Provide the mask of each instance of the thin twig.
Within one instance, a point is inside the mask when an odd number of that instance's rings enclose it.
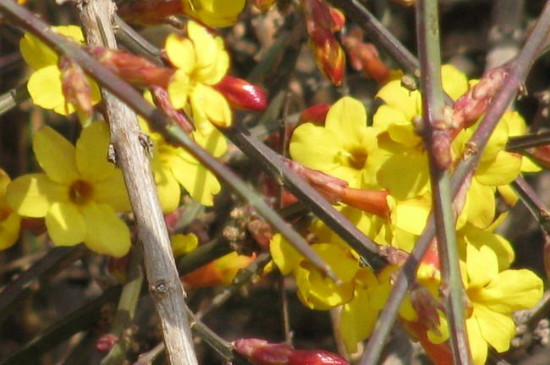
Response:
[[[134,112],[125,104],[107,90],[102,88],[102,95],[109,123],[111,138],[116,154],[116,163],[122,170],[133,211],[137,224],[138,236],[143,248],[144,261],[149,287],[161,324],[168,362],[173,365],[192,365],[197,363],[188,320],[183,310],[186,306],[184,290],[179,278],[173,257],[169,237],[157,194],[148,156],[141,140],[142,135]],[[111,0],[90,0],[81,2],[77,6],[88,44],[92,46],[106,46],[112,49],[117,48],[112,22],[115,7]]]
[[[454,364],[470,364],[471,360],[466,329],[463,297],[464,293],[460,271],[459,260],[455,229],[455,219],[452,208],[452,197],[450,189],[450,167],[452,163],[450,147],[451,140],[450,133],[451,126],[450,122],[445,120],[445,104],[441,78],[441,62],[439,28],[439,18],[438,1],[420,0],[416,6],[417,40],[421,70],[421,89],[424,124],[424,136],[430,163],[430,172],[432,191],[433,208],[436,230],[436,236],[442,271],[441,291],[450,325],[450,342]]]

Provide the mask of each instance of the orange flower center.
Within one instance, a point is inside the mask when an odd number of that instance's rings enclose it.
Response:
[[[80,180],[76,180],[71,186],[69,192],[69,196],[71,201],[77,205],[81,205],[85,204],[90,201],[93,194],[93,187],[87,182]]]

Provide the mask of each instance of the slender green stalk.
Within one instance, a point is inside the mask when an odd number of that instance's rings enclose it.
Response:
[[[493,130],[514,97],[516,91],[525,78],[528,71],[536,58],[550,28],[550,3],[547,3],[525,45],[514,62],[515,67],[507,77],[500,92],[495,96],[484,117],[481,124],[489,126],[474,134],[470,141],[476,146],[484,147],[490,136],[487,130]],[[430,215],[426,228],[417,242],[414,249],[398,275],[386,304],[377,321],[376,326],[377,330],[371,337],[365,351],[378,351],[372,357],[376,359],[380,358],[380,351],[384,344],[396,319],[398,310],[408,290],[414,282],[416,270],[435,233],[434,217]],[[477,165],[481,151],[468,159],[460,162],[451,180],[452,194],[455,197],[465,178]]]
[[[17,106],[29,98],[29,93],[27,89],[27,85],[25,84],[0,95],[0,116],[4,114],[13,108]]]
[[[56,52],[67,56],[79,64],[85,72],[142,116],[153,124],[157,130],[166,135],[168,139],[184,148],[220,178],[224,180],[230,187],[250,204],[285,237],[318,269],[336,282],[340,281],[332,270],[298,233],[276,214],[274,210],[266,204],[262,197],[253,191],[235,174],[201,147],[169,119],[165,114],[151,106],[136,90],[113,73],[104,67],[81,48],[53,31],[41,20],[25,8],[10,0],[0,0],[0,10],[12,21],[36,36]]]
[[[430,171],[432,191],[433,208],[436,230],[436,236],[442,271],[441,291],[450,325],[450,341],[454,364],[471,364],[471,359],[465,322],[464,301],[464,290],[460,273],[459,258],[455,229],[455,219],[452,208],[452,199],[449,168],[452,164],[452,160],[450,148],[451,139],[449,132],[451,125],[450,121],[445,120],[444,112],[445,104],[441,78],[441,62],[439,28],[439,17],[438,2],[431,0],[420,0],[416,6],[417,40],[421,72],[421,86],[424,126],[424,136],[430,162]]]
[[[539,224],[546,232],[550,232],[550,212],[536,192],[532,188],[523,177],[519,177],[512,183],[512,187],[519,196],[523,203],[528,209],[533,216]]]

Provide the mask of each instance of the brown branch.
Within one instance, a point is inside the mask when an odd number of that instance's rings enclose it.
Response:
[[[136,114],[125,104],[104,88],[102,94],[110,127],[111,138],[116,154],[117,164],[122,170],[137,224],[139,238],[143,246],[144,262],[151,295],[161,322],[169,364],[197,364],[188,321],[185,312],[185,293],[178,276],[163,215],[160,206],[146,150],[143,145],[143,136],[138,124]],[[111,21],[115,10],[114,5],[110,0],[90,0],[81,2],[77,6],[88,44],[95,46],[106,46],[113,49],[117,48]]]

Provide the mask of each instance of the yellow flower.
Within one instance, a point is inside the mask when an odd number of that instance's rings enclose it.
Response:
[[[188,38],[175,34],[168,36],[165,46],[166,53],[171,63],[178,69],[168,87],[171,101],[175,108],[184,108],[192,118],[198,131],[207,135],[213,127],[210,123],[225,127],[232,125],[232,113],[228,102],[222,94],[213,87],[226,75],[229,65],[229,56],[225,49],[223,41],[220,37],[213,36],[207,29],[194,22],[190,21],[188,25]]]
[[[350,97],[344,97],[339,100],[329,109],[324,127],[310,122],[300,125],[292,134],[289,148],[292,158],[306,166],[347,181],[352,188],[379,188],[375,178],[377,169],[385,157],[385,153],[378,148],[377,139],[378,130],[367,126],[367,117],[365,108],[360,102]]]
[[[7,187],[10,182],[10,178],[4,170],[0,169],[0,249],[6,249],[12,246],[17,240],[19,236],[21,223],[21,217],[8,206],[6,199],[6,191]]]
[[[206,206],[212,206],[214,197],[221,189],[221,185],[215,176],[197,160],[181,147],[176,147],[170,144],[158,133],[152,132],[145,121],[140,120],[141,127],[150,137],[154,145],[152,167],[161,205],[165,213],[175,210],[179,206],[181,194],[180,185],[184,188],[193,199]],[[215,157],[221,157],[227,150],[227,144],[224,136],[218,130],[213,130],[206,136],[196,131],[192,135],[196,142],[208,151]]]
[[[21,176],[10,183],[7,189],[7,200],[11,207],[22,216],[40,218],[44,217],[48,233],[54,243],[60,246],[71,246],[82,242],[93,251],[117,257],[125,255],[130,247],[129,229],[117,214],[130,208],[121,172],[106,160],[109,141],[109,131],[105,122],[97,122],[84,129],[75,147],[53,129],[45,127],[38,131],[33,140],[33,149],[37,160],[44,172]]]
[[[359,262],[347,247],[338,244],[320,243],[311,246],[334,271],[343,284],[338,285],[315,268],[279,234],[275,234],[270,243],[270,251],[274,262],[284,275],[291,273],[294,275],[298,289],[298,296],[304,305],[312,309],[326,310],[347,302],[353,298],[354,285],[353,280],[359,268]]]
[[[385,85],[376,95],[386,103],[379,107],[373,118],[373,125],[386,133],[380,134],[379,141],[380,146],[391,152],[392,156],[387,159],[378,172],[377,177],[380,184],[387,189],[397,200],[405,200],[423,195],[428,191],[429,183],[428,160],[421,137],[416,132],[412,121],[422,116],[421,95],[418,90],[410,91],[401,85],[400,80],[394,80]],[[445,65],[441,70],[444,90],[454,99],[458,98],[468,90],[468,83],[466,77],[454,67]]]
[[[472,245],[467,245],[467,255],[465,264],[462,271],[465,290],[470,303],[466,320],[466,324],[470,347],[474,363],[478,365],[485,364],[488,344],[498,352],[507,351],[511,340],[515,334],[515,327],[512,315],[517,310],[532,308],[542,297],[543,287],[542,280],[529,270],[507,270],[499,271],[499,261],[494,251],[487,246],[476,247]]]
[[[245,0],[234,0],[230,1],[224,0],[182,0],[184,11],[189,17],[196,19],[208,26],[215,27],[227,27],[235,24],[239,15],[242,11],[246,2]]]
[[[20,40],[20,51],[23,58],[29,66],[35,70],[30,77],[27,86],[30,95],[33,101],[33,103],[45,109],[50,109],[59,114],[66,115],[73,113],[76,108],[71,104],[66,102],[62,89],[61,72],[58,66],[58,57],[56,53],[37,38],[29,33],[25,33],[24,37]],[[53,30],[71,39],[80,44],[84,44],[84,38],[81,30],[78,26],[71,25],[67,26],[62,26],[52,27]],[[99,89],[96,83],[88,78],[91,89],[92,104],[96,104],[101,98]]]

